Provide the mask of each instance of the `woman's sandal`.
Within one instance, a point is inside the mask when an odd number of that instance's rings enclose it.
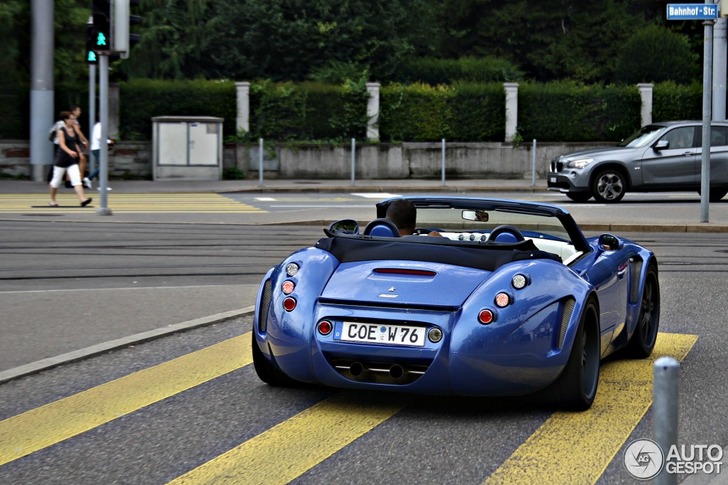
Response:
[[[49,205],[49,207],[59,207],[59,204],[58,203],[50,202]]]
[[[82,201],[80,205],[83,207],[85,207],[91,203],[92,202],[92,198],[85,199],[87,200]]]

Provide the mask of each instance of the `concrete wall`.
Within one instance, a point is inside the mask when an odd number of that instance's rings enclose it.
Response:
[[[361,179],[437,178],[441,176],[442,164],[442,143],[403,143],[399,144],[364,144],[356,146],[355,177]],[[447,178],[483,177],[496,178],[530,178],[532,168],[532,143],[516,146],[506,143],[446,143],[445,168]],[[264,146],[263,166],[265,177],[289,179],[349,179],[351,175],[351,145],[320,145],[304,146]],[[109,179],[152,179],[151,142],[118,142],[109,153]],[[0,177],[31,178],[28,141],[0,141]],[[227,145],[224,148],[223,169],[237,168],[251,178],[258,176],[259,146]],[[538,179],[544,177],[551,159],[558,155],[577,150],[609,145],[606,143],[543,143],[536,146],[536,170]]]

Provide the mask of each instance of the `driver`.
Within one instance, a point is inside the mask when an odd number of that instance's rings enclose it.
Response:
[[[415,205],[411,201],[404,199],[397,199],[388,206],[386,213],[385,218],[393,222],[399,230],[401,236],[413,235],[415,233],[416,225],[416,218],[417,214]],[[434,231],[427,234],[429,236],[442,236],[439,232]]]

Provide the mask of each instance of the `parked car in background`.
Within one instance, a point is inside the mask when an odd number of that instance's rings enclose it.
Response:
[[[547,181],[549,190],[560,191],[574,201],[584,202],[593,197],[597,202],[612,203],[620,201],[626,192],[701,191],[702,121],[671,121],[649,124],[616,146],[575,152],[556,157],[551,162]],[[716,203],[728,193],[728,122],[713,122],[711,127],[710,168],[710,189],[709,200]]]

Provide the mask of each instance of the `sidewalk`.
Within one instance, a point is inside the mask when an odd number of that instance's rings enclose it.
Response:
[[[700,196],[695,192],[672,192],[647,194],[636,198],[634,194],[627,194],[625,200],[616,204],[602,204],[594,202],[576,203],[564,195],[546,190],[546,180],[538,179],[533,182],[529,179],[460,179],[446,180],[444,184],[441,179],[366,179],[352,181],[348,179],[268,179],[261,182],[257,179],[233,180],[111,180],[108,185],[113,189],[109,194],[109,207],[113,209],[114,195],[119,194],[168,194],[172,193],[223,194],[248,193],[382,193],[383,198],[395,194],[421,194],[486,197],[510,197],[537,200],[560,205],[569,211],[584,230],[620,233],[633,232],[728,232],[728,197],[719,203],[711,203],[709,207],[709,222],[701,223]],[[117,222],[162,222],[259,224],[262,220],[261,214],[249,215],[215,214],[214,218],[183,212],[160,214],[151,213],[123,214],[115,213],[111,219],[100,216],[92,209],[69,216],[65,220]],[[322,223],[331,216],[320,210],[268,213],[265,220],[267,224]],[[26,180],[0,179],[0,194],[48,194],[47,183]],[[368,217],[371,211],[360,210],[351,212],[350,217]],[[99,192],[95,189],[87,191],[98,208]]]

